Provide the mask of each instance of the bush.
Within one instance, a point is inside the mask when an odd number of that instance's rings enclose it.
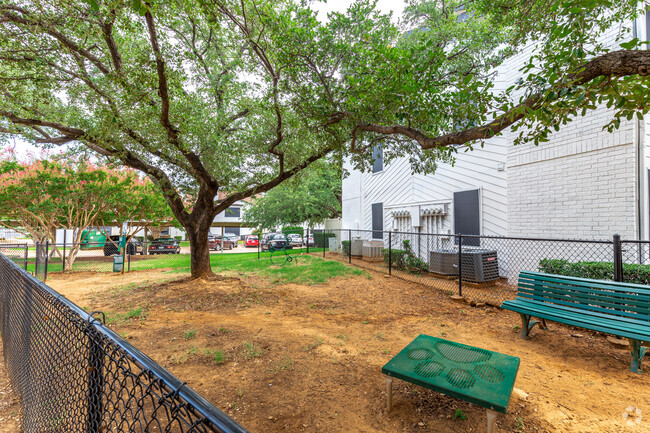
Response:
[[[419,272],[428,271],[428,264],[414,254],[411,248],[409,239],[402,242],[403,246],[403,249],[391,249],[389,258],[389,249],[382,249],[384,262],[387,263],[392,262],[391,267],[400,270],[405,270],[411,272]]]
[[[175,239],[180,242],[181,241],[183,240],[183,236],[174,236]]]
[[[540,261],[538,269],[541,272],[566,276],[604,280],[614,280],[614,266],[612,262],[571,262],[561,259],[544,259]],[[628,283],[633,283],[646,285],[650,285],[650,265],[628,264],[623,263],[623,280]]]
[[[315,247],[324,248],[328,248],[329,246],[329,238],[336,237],[335,233],[327,232],[314,232],[313,234]]]
[[[341,242],[342,246],[342,254],[348,256],[350,253],[350,241],[343,241]]]

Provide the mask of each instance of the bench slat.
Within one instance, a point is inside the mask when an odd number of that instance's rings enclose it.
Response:
[[[543,287],[538,287],[532,288],[526,287],[522,289],[520,285],[518,296],[523,298],[546,299],[553,303],[572,304],[576,306],[581,306],[596,311],[600,311],[612,314],[634,317],[639,319],[650,321],[650,315],[646,314],[650,308],[650,303],[642,302],[645,306],[632,305],[622,300],[618,299],[614,302],[607,302],[601,297],[584,294],[577,295],[568,293],[560,289]]]
[[[650,328],[648,325],[631,320],[619,320],[620,318],[591,312],[591,314],[583,310],[579,310],[569,307],[555,306],[551,307],[546,303],[528,300],[524,301],[517,299],[513,301],[506,301],[502,307],[508,309],[516,308],[516,312],[523,308],[530,310],[534,310],[542,314],[560,314],[570,320],[602,324],[600,325],[614,327],[626,330],[650,338]]]
[[[650,335],[632,331],[622,330],[615,321],[608,325],[599,323],[595,323],[585,318],[581,320],[577,318],[578,316],[571,317],[567,316],[565,312],[557,310],[541,309],[531,306],[514,305],[514,308],[508,308],[511,306],[507,303],[512,301],[506,301],[502,307],[503,308],[530,315],[536,317],[542,317],[551,320],[569,325],[591,330],[602,332],[609,334],[642,341],[650,341]]]
[[[647,307],[650,303],[650,294],[643,294],[632,292],[609,291],[600,289],[595,289],[563,284],[553,283],[545,281],[542,283],[536,280],[531,281],[523,279],[519,279],[519,287],[530,288],[541,288],[556,289],[562,291],[569,290],[577,296],[583,294],[596,297],[601,296],[607,300],[612,300],[616,299],[629,301],[634,305],[643,305]]]
[[[588,288],[594,288],[615,291],[629,292],[633,291],[646,294],[650,294],[650,287],[644,285],[611,281],[599,280],[550,274],[528,271],[521,271],[518,278],[529,278],[537,280],[543,280],[567,284],[568,283]]]

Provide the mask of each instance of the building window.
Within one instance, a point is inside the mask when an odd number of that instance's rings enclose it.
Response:
[[[228,217],[235,217],[239,218],[241,215],[241,208],[237,207],[231,207],[225,210],[225,216]]]
[[[383,239],[383,203],[373,203],[372,206],[372,239]]]
[[[372,154],[372,159],[373,163],[372,170],[373,173],[381,172],[383,169],[383,151],[381,146],[379,145],[373,147]]]

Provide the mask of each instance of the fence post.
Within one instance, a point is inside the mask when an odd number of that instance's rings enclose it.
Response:
[[[49,240],[46,240],[45,247],[45,258],[44,277],[43,282],[45,282],[47,278],[49,257]]]
[[[326,236],[326,232],[324,228],[323,230],[323,259],[325,259],[326,247],[327,246],[328,248],[329,242],[329,238],[330,237]]]
[[[24,270],[27,271],[28,267],[28,244],[24,244]]]
[[[95,331],[94,326],[89,323],[86,334],[89,340],[88,371],[87,420],[86,418],[87,427],[86,432],[97,432],[102,431],[103,407],[103,364],[104,354],[99,339],[99,333]]]
[[[389,242],[388,248],[389,252],[388,259],[388,267],[389,275],[392,275],[392,233],[390,230],[388,233],[388,244]]]
[[[613,234],[613,245],[614,277],[614,281],[621,282],[623,281],[623,270],[622,251],[621,238],[619,234]]]
[[[128,268],[127,272],[130,272],[131,264],[131,254],[128,254]]]
[[[458,236],[458,286],[459,296],[463,297],[462,296],[462,236],[460,233]]]
[[[352,239],[351,230],[349,230],[349,262],[351,265],[351,257],[352,259],[351,250],[351,241]]]
[[[34,275],[37,279],[38,278],[39,272],[39,267],[40,263],[39,262],[40,242],[36,241],[38,242],[35,242],[35,260]]]
[[[263,233],[260,231],[257,236],[258,236],[257,256],[258,261],[260,258],[260,252],[262,239],[263,237]]]
[[[63,240],[63,248],[62,267],[62,272],[65,272],[66,256],[66,239],[67,231],[64,227]]]
[[[309,238],[310,230],[308,226],[307,230],[306,243],[306,251],[308,255],[309,253]]]

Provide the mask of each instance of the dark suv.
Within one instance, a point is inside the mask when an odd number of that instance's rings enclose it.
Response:
[[[269,233],[264,236],[260,244],[262,251],[267,251],[271,249],[271,248],[276,250],[284,248],[289,249],[293,248],[288,238],[285,234],[281,233]]]
[[[172,238],[159,238],[152,241],[148,248],[148,252],[150,255],[159,254],[180,254],[180,250],[181,248],[179,243],[176,239]]]
[[[119,254],[119,249],[120,235],[115,235],[108,238],[105,242],[103,250],[105,256],[107,256]],[[129,237],[127,244],[127,249],[126,254],[131,255],[138,254],[143,255],[145,251],[143,243],[136,237]]]

